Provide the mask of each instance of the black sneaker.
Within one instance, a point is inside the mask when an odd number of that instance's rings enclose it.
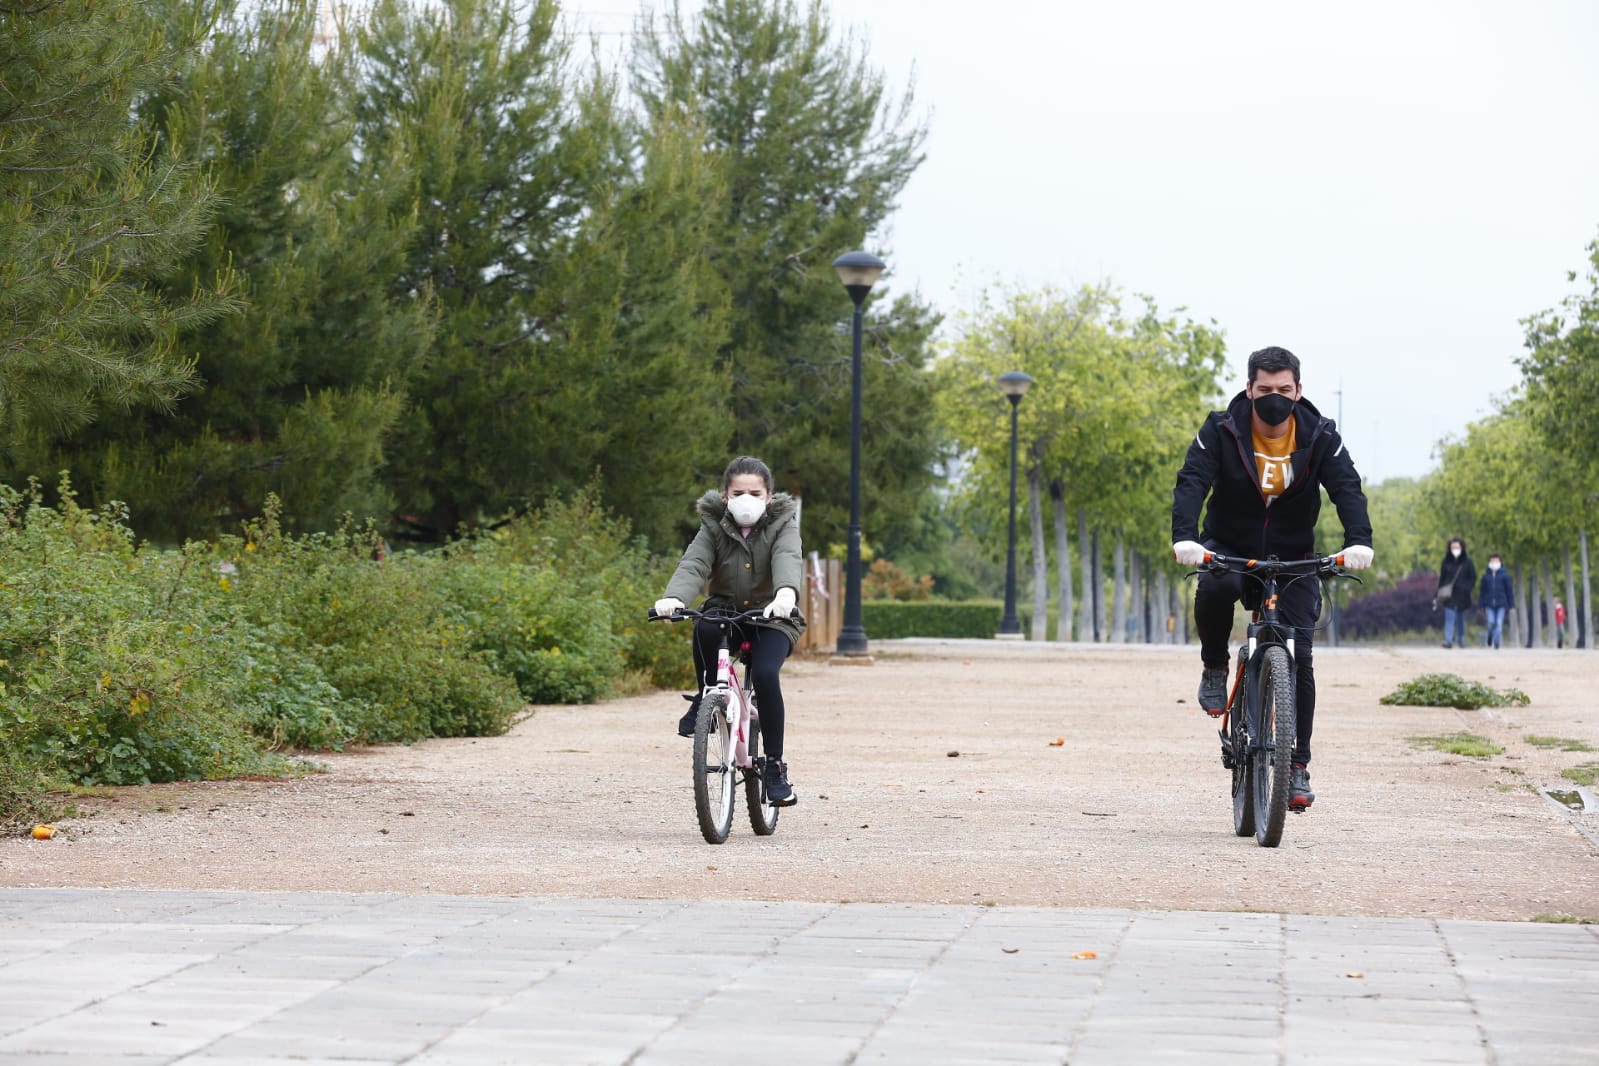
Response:
[[[1290,794],[1288,804],[1291,810],[1302,811],[1310,807],[1315,799],[1315,794],[1312,790],[1308,770],[1305,765],[1297,762],[1292,765],[1290,776]]]
[[[695,732],[696,724],[700,706],[700,695],[683,695],[684,699],[690,701],[690,707],[680,719],[678,726],[678,735],[684,737],[693,737]]]
[[[1213,717],[1221,715],[1225,710],[1227,702],[1227,668],[1215,668],[1205,667],[1202,673],[1202,680],[1198,692],[1198,702],[1205,712]]]
[[[791,806],[797,804],[797,798],[787,779],[786,772],[786,764],[774,759],[768,758],[762,764],[761,775],[767,802],[772,806],[783,807]]]

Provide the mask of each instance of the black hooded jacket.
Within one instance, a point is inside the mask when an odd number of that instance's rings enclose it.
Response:
[[[1324,486],[1338,513],[1345,533],[1344,545],[1372,546],[1372,532],[1359,476],[1334,424],[1302,397],[1295,406],[1296,448],[1291,457],[1292,483],[1269,506],[1259,484],[1252,439],[1250,398],[1241,390],[1225,411],[1213,412],[1198,431],[1178,475],[1173,495],[1172,541],[1197,540],[1229,554],[1296,559],[1314,554],[1314,532],[1321,506],[1320,486]],[[1198,516],[1208,494],[1210,500],[1201,530]]]

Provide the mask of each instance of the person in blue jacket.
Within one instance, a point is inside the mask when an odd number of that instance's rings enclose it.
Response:
[[[1501,647],[1502,626],[1508,611],[1514,608],[1514,591],[1510,575],[1503,567],[1502,555],[1493,553],[1488,556],[1487,566],[1481,578],[1479,597],[1480,605],[1484,608],[1487,632],[1485,638],[1485,643],[1497,649]]]

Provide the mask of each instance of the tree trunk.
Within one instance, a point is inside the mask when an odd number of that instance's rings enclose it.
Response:
[[[1142,592],[1144,579],[1142,554],[1129,549],[1128,606],[1128,622],[1126,632],[1126,640],[1131,643],[1141,642],[1143,638],[1142,609]]]
[[[1103,562],[1101,552],[1099,531],[1092,533],[1091,543],[1092,565],[1091,583],[1093,607],[1093,634],[1095,643],[1105,640],[1105,615]]]
[[[1537,647],[1543,645],[1543,601],[1539,584],[1538,563],[1529,566],[1529,632],[1530,640],[1529,647]]]
[[[1565,640],[1566,646],[1574,649],[1578,646],[1576,621],[1579,609],[1576,594],[1574,573],[1570,549],[1568,545],[1564,550],[1565,578],[1565,601],[1566,611]]]
[[[1188,644],[1188,585],[1184,580],[1179,579],[1172,582],[1170,607],[1173,618],[1173,635],[1174,643],[1184,645]]]
[[[1155,612],[1158,616],[1155,620],[1157,631],[1154,639],[1155,643],[1172,643],[1173,639],[1172,618],[1170,610],[1171,598],[1168,583],[1167,568],[1163,566],[1156,572],[1156,585],[1154,601],[1157,606]]]
[[[1110,628],[1107,643],[1123,644],[1125,638],[1126,612],[1126,595],[1125,588],[1127,575],[1125,546],[1119,535],[1115,542],[1113,553],[1112,595]]]
[[[1589,560],[1587,534],[1584,528],[1579,535],[1580,562],[1582,577],[1582,613],[1585,629],[1583,637],[1583,646],[1591,651],[1595,646],[1595,614],[1592,599],[1592,587]]]
[[[1079,608],[1080,615],[1077,627],[1078,638],[1086,643],[1095,639],[1094,616],[1093,567],[1085,508],[1079,507],[1077,511],[1078,537],[1077,541],[1080,559],[1081,577],[1080,603]]]
[[[1047,565],[1040,479],[1036,469],[1029,469],[1027,477],[1029,496],[1029,514],[1032,549],[1033,603],[1030,640],[1046,641],[1048,620],[1047,605],[1048,592]]]
[[[1328,618],[1327,637],[1328,645],[1332,647],[1339,646],[1340,637],[1339,626],[1339,589],[1341,582],[1334,580],[1325,583],[1328,601],[1327,606]]]
[[[1516,590],[1516,607],[1509,613],[1514,629],[1515,646],[1531,647],[1530,608],[1529,589],[1525,571],[1519,563],[1513,567]]]
[[[1057,639],[1069,643],[1072,639],[1073,599],[1073,578],[1067,531],[1067,520],[1063,487],[1059,481],[1053,481],[1051,486],[1058,572]]]

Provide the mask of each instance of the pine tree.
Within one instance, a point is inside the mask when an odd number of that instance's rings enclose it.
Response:
[[[652,122],[667,124],[683,113],[698,117],[727,186],[720,222],[709,251],[733,301],[728,341],[721,352],[730,367],[734,415],[726,446],[765,457],[788,488],[806,496],[807,541],[819,545],[843,540],[848,504],[850,369],[849,304],[830,265],[839,254],[866,246],[882,228],[922,156],[923,127],[911,120],[911,93],[895,103],[854,40],[836,35],[819,0],[709,0],[690,23],[675,5],[662,32],[643,35],[633,63],[634,88]],[[868,540],[891,539],[913,527],[938,451],[932,419],[927,343],[938,317],[917,300],[874,292],[868,313],[863,422],[863,481],[870,489],[864,502]]]
[[[270,0],[225,11],[203,50],[175,81],[141,101],[166,155],[208,162],[221,203],[203,244],[163,285],[171,299],[185,299],[217,271],[236,265],[244,312],[182,335],[198,352],[199,388],[172,411],[133,411],[58,443],[35,467],[71,466],[96,497],[128,500],[141,533],[166,540],[212,535],[255,513],[270,492],[284,499],[294,525],[329,529],[346,513],[387,517],[392,506],[380,479],[385,440],[402,410],[405,377],[426,348],[433,324],[426,292],[398,294],[392,289],[413,227],[402,159],[359,156],[354,149],[348,52],[315,49],[316,0]],[[164,0],[147,6],[177,18],[189,0]]]
[[[193,52],[212,14],[207,4],[193,4],[176,34],[144,4],[123,0],[5,0],[0,3],[0,282],[0,433],[8,447],[29,433],[60,433],[81,426],[105,412],[147,403],[166,407],[194,385],[193,363],[178,337],[228,311],[231,276],[223,268],[176,298],[157,285],[203,238],[217,198],[197,162],[164,152],[149,126],[131,117],[139,101],[162,90]]]

